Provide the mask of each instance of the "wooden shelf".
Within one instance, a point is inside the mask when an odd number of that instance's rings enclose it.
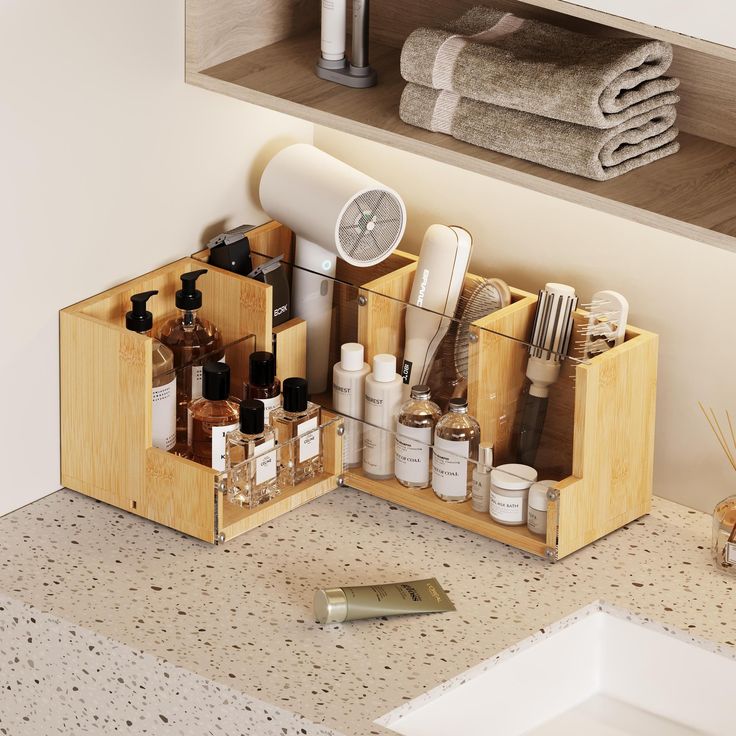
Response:
[[[546,543],[544,538],[531,533],[526,526],[510,526],[497,523],[486,513],[473,511],[470,500],[463,503],[447,503],[438,498],[431,489],[418,490],[406,488],[394,480],[375,481],[366,477],[360,468],[346,470],[346,485],[355,484],[360,490],[389,501],[512,546],[539,556],[545,556]]]
[[[319,80],[312,71],[320,41],[318,29],[268,45],[202,71],[188,70],[187,79],[190,83],[275,110],[518,185],[720,247],[736,250],[736,147],[691,134],[680,132],[681,152],[607,182],[596,182],[463,143],[445,135],[425,131],[405,124],[398,117],[399,100],[404,83],[399,74],[399,47],[371,43],[371,60],[379,74],[379,85],[369,90],[354,90]]]

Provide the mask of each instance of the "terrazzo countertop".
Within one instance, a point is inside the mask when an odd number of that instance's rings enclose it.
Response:
[[[74,733],[288,734],[361,736],[390,733],[373,722],[387,712],[595,601],[602,601],[733,650],[736,625],[733,581],[714,570],[709,554],[710,516],[655,498],[653,514],[554,564],[350,489],[340,489],[220,547],[211,546],[69,491],[61,491],[0,519],[0,610],[2,686],[17,696],[3,699],[0,734],[55,733],[44,725],[53,711],[68,724],[83,723]],[[457,612],[320,626],[313,621],[311,603],[315,588],[416,579],[437,576],[456,605]]]

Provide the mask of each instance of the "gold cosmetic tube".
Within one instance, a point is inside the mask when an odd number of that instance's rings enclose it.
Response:
[[[319,590],[315,592],[314,603],[315,617],[318,623],[325,624],[378,617],[422,613],[454,611],[455,607],[435,578],[421,580],[372,586],[343,587]]]

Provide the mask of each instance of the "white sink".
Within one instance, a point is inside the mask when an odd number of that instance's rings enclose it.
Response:
[[[698,640],[600,602],[594,604],[398,708],[376,722],[403,736],[594,736],[683,736],[687,734],[723,735],[736,733],[733,705],[736,688],[736,658],[733,649]]]

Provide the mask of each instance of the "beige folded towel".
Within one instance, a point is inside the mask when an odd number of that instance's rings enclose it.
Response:
[[[673,105],[665,105],[628,119],[615,127],[604,129],[578,125],[461,97],[455,93],[433,89],[409,83],[403,92],[400,105],[400,117],[406,123],[432,131],[446,133],[461,141],[596,180],[610,179],[678,151],[679,144],[675,139],[679,131],[675,126],[676,111]]]
[[[478,6],[473,8],[445,29],[418,28],[406,39],[401,53],[401,74],[406,81],[429,87],[453,91],[464,97],[548,117],[593,127],[614,127],[626,120],[675,102],[679,80],[662,76],[672,62],[672,47],[665,42],[636,38],[596,38],[533,20],[523,19],[496,9]]]

